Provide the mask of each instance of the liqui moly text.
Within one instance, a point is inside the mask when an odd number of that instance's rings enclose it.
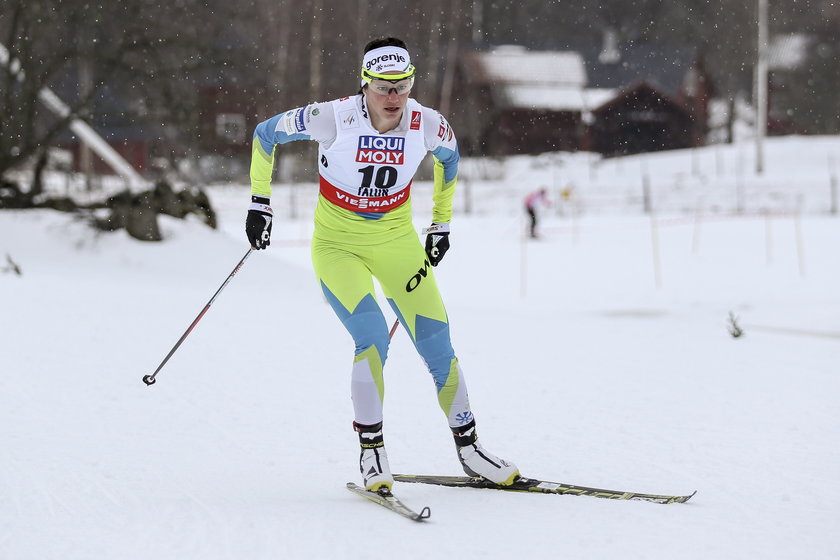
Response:
[[[401,165],[404,163],[404,152],[405,138],[399,137],[365,136],[360,136],[358,146],[356,158],[355,162],[378,164]]]

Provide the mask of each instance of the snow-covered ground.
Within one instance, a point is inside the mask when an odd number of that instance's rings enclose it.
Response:
[[[839,138],[788,138],[768,142],[768,174],[759,178],[733,154],[750,152],[748,145],[600,161],[581,154],[518,158],[484,167],[498,176],[493,182],[466,168],[449,253],[437,271],[483,442],[489,449],[516,462],[526,475],[579,484],[656,493],[699,492],[689,503],[671,505],[396,484],[395,490],[410,506],[431,506],[432,518],[422,525],[407,521],[344,490],[346,481],[360,479],[348,384],[353,344],[320,293],[309,264],[308,239],[314,187],[278,187],[273,201],[278,217],[272,248],[251,256],[150,388],[143,384],[247,250],[243,229],[248,196],[243,185],[209,188],[222,224],[216,232],[193,220],[161,219],[167,241],[153,245],[132,240],[123,233],[97,235],[67,215],[44,211],[0,211],[0,271],[8,253],[24,274],[0,273],[0,557],[4,560],[503,558],[840,558],[836,529],[840,520],[840,359],[840,216],[830,214],[831,157],[840,158]],[[395,472],[460,474],[453,444],[428,374],[404,333],[397,331],[386,368],[386,440]],[[541,240],[524,241],[520,197],[540,183],[550,187],[555,204],[543,212]],[[418,228],[428,220],[428,184],[418,183],[413,194]],[[643,213],[642,179],[647,173],[653,215]],[[731,312],[745,333],[737,339],[729,335]]]

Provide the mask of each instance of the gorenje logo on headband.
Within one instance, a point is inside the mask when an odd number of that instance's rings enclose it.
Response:
[[[372,66],[381,63],[389,62],[393,62],[397,63],[406,61],[404,56],[396,53],[392,53],[388,54],[384,54],[372,59],[365,64],[365,69],[370,70]]]

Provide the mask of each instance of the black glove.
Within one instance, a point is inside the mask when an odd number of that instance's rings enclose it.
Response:
[[[449,224],[444,224],[434,223],[429,227],[423,229],[423,233],[427,234],[425,246],[425,250],[429,261],[432,266],[437,266],[443,258],[450,246],[449,239]]]
[[[269,205],[270,201],[269,198],[253,196],[247,215],[246,224],[246,235],[252,247],[257,250],[267,248],[270,244],[270,237],[272,226],[272,222],[273,212]]]

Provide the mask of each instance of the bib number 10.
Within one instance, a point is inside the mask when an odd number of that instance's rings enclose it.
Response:
[[[388,166],[381,166],[377,168],[373,165],[369,165],[358,170],[363,176],[361,186],[363,188],[370,188],[371,186],[382,189],[387,189],[391,187],[396,183],[398,176],[398,172],[394,167]]]

